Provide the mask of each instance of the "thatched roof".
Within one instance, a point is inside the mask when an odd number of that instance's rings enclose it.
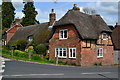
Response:
[[[37,44],[41,43],[45,43],[48,36],[49,36],[50,30],[49,28],[48,30],[48,25],[49,27],[48,22],[44,23],[38,24],[37,25],[33,25],[21,28],[19,28],[12,38],[10,40],[8,43],[8,45],[12,44],[17,40],[27,40],[29,35],[30,37],[32,34],[34,41],[35,39],[35,42],[39,43]]]
[[[112,38],[115,50],[120,50],[120,24],[119,26],[115,26],[115,27],[112,33]]]
[[[104,31],[107,32],[112,32],[112,31],[107,25],[101,17],[100,15],[90,15],[83,13],[78,10],[70,10],[58,21],[57,21],[53,27],[53,29],[51,33],[50,38],[51,38],[54,33],[54,32],[57,26],[58,27],[64,25],[70,25],[70,24],[74,25],[74,26],[77,31],[80,38],[85,39],[98,39],[100,33]]]

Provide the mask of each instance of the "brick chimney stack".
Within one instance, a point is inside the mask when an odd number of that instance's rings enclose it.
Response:
[[[19,25],[20,24],[20,20],[21,19],[17,18],[15,20],[15,25]]]
[[[56,15],[54,11],[54,9],[52,9],[52,11],[49,15],[49,26],[52,26],[54,22],[56,19]]]
[[[77,10],[80,11],[80,8],[76,6],[78,5],[76,4],[74,4],[73,10]]]

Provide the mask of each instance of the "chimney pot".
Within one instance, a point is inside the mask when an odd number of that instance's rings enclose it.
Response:
[[[54,9],[52,9],[52,13],[54,13]]]
[[[74,7],[77,7],[77,4],[74,4]]]

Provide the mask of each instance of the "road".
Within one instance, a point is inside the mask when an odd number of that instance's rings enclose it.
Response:
[[[45,64],[29,63],[29,62],[13,61],[5,61],[5,70],[2,76],[4,77],[2,78],[105,78],[109,79],[114,78],[118,78],[118,67],[116,66],[111,66],[95,67],[96,66],[92,67],[80,67],[60,66]]]

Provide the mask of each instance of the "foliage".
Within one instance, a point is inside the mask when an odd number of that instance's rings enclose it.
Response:
[[[17,53],[21,54],[25,53],[25,52],[18,50],[14,50],[14,53]]]
[[[28,61],[37,62],[43,63],[56,64],[56,61],[54,60],[47,60],[44,58],[45,59],[41,59],[40,55],[38,55],[32,54],[31,59],[30,61],[29,59],[29,55],[26,53],[22,51],[18,50],[14,50],[14,56],[12,56],[10,52],[8,50],[4,49],[2,51],[2,56],[15,59],[20,60]],[[67,62],[59,61],[58,60],[58,64],[63,65],[68,65]],[[46,58],[48,58],[47,56]]]
[[[14,50],[14,52],[13,56],[16,56],[22,58],[28,58],[28,54],[25,53],[25,52],[18,50]]]
[[[102,66],[102,62],[98,63],[94,63],[95,66]]]
[[[11,24],[14,19],[15,15],[15,11],[14,13],[15,9],[12,3],[13,2],[8,1],[10,2],[2,2],[2,28],[9,28]]]
[[[36,55],[32,55],[31,59],[34,60],[41,60],[40,56]]]
[[[45,45],[44,44],[40,44],[36,46],[36,53],[42,55],[46,55],[46,49],[47,49]]]
[[[28,52],[34,52],[33,46],[29,46],[28,48]]]
[[[92,14],[96,14],[96,10],[88,8],[83,8],[84,13],[94,15]]]
[[[16,49],[24,51],[28,43],[28,41],[26,40],[17,40],[13,45]]]
[[[10,54],[10,52],[6,49],[2,49],[2,53],[6,54]]]
[[[49,56],[44,56],[45,61],[46,60],[49,60]]]
[[[21,23],[23,26],[35,25],[33,24],[38,24],[39,22],[35,19],[37,14],[38,14],[36,10],[35,12],[35,8],[33,2],[26,2],[24,6],[24,9],[21,11],[25,14],[25,18],[24,16]]]

